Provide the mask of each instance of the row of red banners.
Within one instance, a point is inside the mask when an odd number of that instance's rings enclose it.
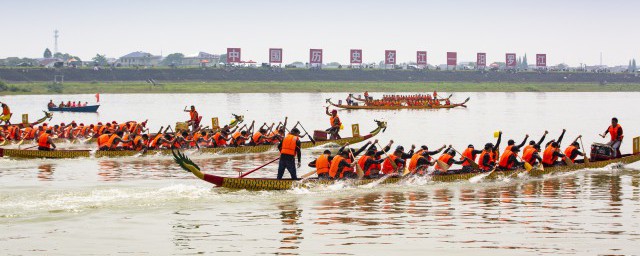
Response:
[[[227,48],[227,63],[241,63],[241,48]],[[310,49],[309,54],[309,64],[323,64],[323,49]],[[281,48],[269,48],[269,63],[282,63],[283,49]],[[350,49],[350,64],[363,64],[363,51],[360,49]],[[385,50],[385,64],[390,65],[395,65],[397,59],[396,50]],[[505,58],[506,67],[512,68],[516,67],[517,62],[515,53],[506,53]],[[416,51],[416,61],[417,65],[427,65],[427,51]],[[447,52],[447,65],[452,66],[457,66],[457,52]],[[536,66],[541,67],[546,67],[547,63],[546,54],[536,54]],[[486,53],[477,53],[477,58],[476,65],[479,67],[486,67]]]

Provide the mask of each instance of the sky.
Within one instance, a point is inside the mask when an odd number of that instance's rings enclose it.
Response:
[[[314,1],[298,0],[288,1],[272,0],[244,1],[186,0],[178,1],[156,0],[116,0],[102,1],[68,0],[61,1],[39,0],[10,1],[1,0],[3,12],[0,16],[0,58],[15,57],[41,58],[45,48],[54,48],[53,30],[60,30],[59,50],[89,60],[98,53],[116,58],[134,51],[146,51],[158,56],[178,52],[189,55],[202,51],[217,54],[225,53],[227,47],[242,47],[242,60],[268,62],[268,48],[283,48],[283,59],[286,64],[296,61],[308,62],[310,47],[323,49],[325,63],[332,62],[349,63],[349,49],[362,49],[364,62],[378,62],[383,59],[385,50],[396,50],[399,62],[415,61],[416,51],[426,50],[429,64],[445,64],[447,51],[458,51],[458,61],[475,61],[477,51],[487,53],[487,62],[504,61],[506,53],[527,54],[531,65],[536,53],[546,53],[549,65],[564,63],[575,66],[585,63],[591,65],[599,64],[601,51],[604,65],[627,65],[631,58],[640,59],[640,23],[638,17],[640,1],[545,0],[527,1],[477,0],[419,1],[330,0]]]

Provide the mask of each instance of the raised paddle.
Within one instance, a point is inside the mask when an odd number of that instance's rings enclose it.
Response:
[[[298,121],[297,125],[298,123],[300,126],[306,134],[307,138],[308,137],[314,146],[316,144],[316,142],[308,133],[301,123]]]
[[[585,149],[583,144],[582,137],[580,137],[580,143],[585,155],[584,156],[584,162],[585,164],[589,164],[590,161],[587,155],[586,154],[586,149]]]
[[[248,175],[256,171],[261,169],[266,166],[280,159],[280,157],[277,158],[272,160],[267,163],[264,164],[246,173],[245,173],[238,178],[243,178]]]

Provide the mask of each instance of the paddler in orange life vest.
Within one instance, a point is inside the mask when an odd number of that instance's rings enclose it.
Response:
[[[316,169],[316,173],[319,179],[325,180],[330,179],[329,173],[331,161],[335,158],[331,155],[331,151],[327,150],[325,150],[322,155],[321,155],[315,160],[309,163],[308,166]]]
[[[293,128],[287,136],[282,140],[278,146],[277,146],[280,152],[280,156],[277,177],[277,179],[282,179],[284,174],[284,170],[286,169],[290,172],[291,179],[297,179],[296,168],[301,166],[301,143],[299,137],[300,132],[297,128]],[[296,165],[295,161],[296,156],[298,161]]]
[[[584,158],[586,154],[580,151],[580,145],[578,141],[582,136],[583,135],[579,135],[564,151],[565,158],[569,158],[571,162],[576,163],[584,163],[584,159],[575,160],[578,156],[582,156]]]
[[[381,172],[385,175],[398,175],[398,172],[403,172],[406,165],[406,159],[410,159],[413,155],[415,147],[413,144],[411,149],[408,153],[404,153],[404,146],[397,146],[395,151],[384,160],[382,164],[382,168]]]
[[[563,129],[562,133],[558,139],[556,142],[556,140],[552,140],[546,144],[545,149],[543,152],[542,160],[544,168],[545,167],[549,167],[557,165],[561,165],[565,163],[563,162],[558,161],[559,158],[565,157],[565,155],[560,151],[560,147],[563,137],[567,130]]]
[[[605,138],[608,133],[611,137],[610,142],[606,143],[610,146],[615,150],[614,157],[617,157],[616,158],[621,156],[620,148],[622,141],[624,137],[623,132],[623,130],[616,117],[615,117],[611,119],[611,124],[604,133],[604,134],[599,135],[603,138]]]
[[[493,169],[496,163],[495,158],[495,153],[498,149],[498,147],[494,147],[493,143],[489,143],[485,144],[484,149],[480,154],[478,162],[479,167],[481,171],[489,171]]]
[[[483,152],[482,150],[475,150],[474,146],[475,145],[469,144],[467,148],[462,153],[460,160],[464,160],[466,158],[474,162],[476,162],[476,160],[477,156]],[[467,161],[466,161],[462,163],[462,172],[471,172],[476,171],[473,167],[471,162]]]
[[[443,162],[449,166],[451,166],[454,164],[460,164],[458,165],[471,160],[464,158],[464,160],[457,161],[455,160],[456,152],[449,145],[449,147],[438,159],[438,161],[442,161]],[[440,172],[444,172],[446,171],[439,166],[441,165],[435,165],[435,169]],[[454,173],[453,170],[449,169],[450,173]]]
[[[108,142],[110,138],[110,133],[108,130],[104,130],[102,134],[97,138],[98,150],[109,150],[109,147]]]
[[[409,162],[408,169],[412,174],[424,175],[428,167],[434,165],[433,157],[430,157],[439,153],[447,147],[444,144],[440,149],[433,151],[427,151],[429,150],[427,146],[423,145],[411,158]]]
[[[520,148],[517,146],[512,146],[509,150],[505,150],[505,151],[500,158],[498,165],[500,169],[505,170],[512,170],[517,169],[523,166],[524,164],[518,161],[518,159],[517,155],[520,151]]]
[[[52,138],[52,130],[48,129],[38,137],[38,150],[49,151],[56,149],[56,145],[53,143]]]
[[[506,148],[505,147],[505,152],[508,151],[510,151],[512,147],[517,146],[518,148],[522,148],[526,143],[526,141],[529,137],[528,133],[520,144],[516,145],[515,146],[515,141],[511,139],[509,141],[508,139],[508,144]]]
[[[354,175],[352,171],[349,171],[358,163],[354,161],[349,160],[352,159],[348,150],[342,151],[337,155],[333,158],[330,163],[329,174],[330,178],[332,179],[353,178],[358,176]]]
[[[132,141],[133,140],[127,139],[123,139],[124,132],[120,131],[116,132],[118,133],[113,134],[110,136],[108,141],[107,144],[109,150],[121,150],[124,148],[118,144],[123,143],[128,143]]]
[[[198,113],[196,110],[194,105],[191,105],[190,110],[186,110],[185,108],[184,112],[189,112],[190,118],[187,122],[188,125],[191,125],[193,130],[197,130],[195,129],[199,126],[200,120],[200,118]]]
[[[340,128],[342,124],[340,118],[338,117],[337,110],[332,110],[330,114],[329,109],[329,107],[326,107],[326,115],[330,116],[330,123],[331,127],[330,128],[326,130],[330,135],[330,139],[333,140],[337,139],[341,139],[340,135],[339,134]]]

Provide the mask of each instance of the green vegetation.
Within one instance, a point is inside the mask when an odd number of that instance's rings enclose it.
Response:
[[[144,82],[116,82],[112,83],[92,82],[79,83],[75,82],[64,83],[64,86],[44,83],[18,83],[10,85],[5,85],[6,90],[0,90],[0,94],[4,95],[19,94],[50,94],[54,93],[77,94],[104,93],[267,93],[290,92],[360,92],[364,91],[377,92],[429,92],[434,90],[452,92],[588,92],[611,91],[640,91],[640,84],[614,84],[602,85],[595,83],[479,83],[447,82],[178,82],[162,83],[156,87]],[[18,88],[11,91],[11,87]]]

